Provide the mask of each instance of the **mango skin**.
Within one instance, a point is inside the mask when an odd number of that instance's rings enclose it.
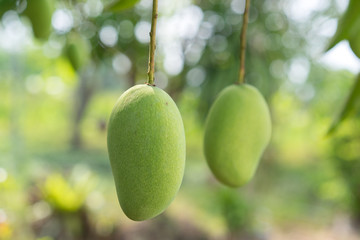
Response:
[[[111,114],[108,127],[108,151],[117,192],[119,202],[125,214],[132,220],[139,221],[149,219],[156,216],[165,210],[175,197],[180,187],[184,175],[185,159],[185,134],[181,115],[175,103],[167,93],[156,87],[141,84],[130,88],[120,96]]]
[[[204,139],[204,153],[208,164],[215,177],[221,182],[231,187],[239,187],[244,185],[251,180],[258,166],[259,160],[270,140],[271,134],[271,121],[268,107],[264,99],[257,89],[247,84],[242,84],[238,85],[232,85],[224,89],[219,95],[212,106],[206,120]]]
[[[27,0],[27,6],[24,12],[25,15],[29,18],[32,25],[34,36],[38,39],[43,40],[47,40],[52,30],[52,25],[51,25],[53,10],[54,12],[54,1],[52,0]]]

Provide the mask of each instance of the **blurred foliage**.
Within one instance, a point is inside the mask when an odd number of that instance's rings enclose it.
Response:
[[[116,12],[121,11],[132,7],[140,0],[118,0],[106,7],[106,10],[109,11]]]
[[[73,186],[69,185],[66,181],[61,175],[57,174],[52,175],[47,178],[43,186],[40,187],[45,200],[51,204],[54,208],[63,211],[73,212],[79,210],[84,203],[88,193],[90,192],[91,182],[86,174],[81,173],[77,173],[82,179],[78,180]]]
[[[354,218],[354,222],[356,227],[360,222],[360,194],[359,190],[360,186],[360,177],[358,173],[360,166],[360,139],[359,116],[344,123],[344,126],[339,133],[333,140],[333,156],[332,160],[339,174],[340,174],[349,193],[349,202],[352,207],[352,214]]]
[[[183,117],[187,142],[187,163],[183,185],[175,201],[163,215],[147,222],[135,223],[125,218],[118,204],[106,150],[106,122],[117,97],[129,87],[146,79],[148,52],[147,40],[152,1],[144,0],[120,12],[105,10],[113,4],[133,4],[137,1],[75,0],[55,1],[49,36],[41,38],[31,26],[34,20],[27,16],[24,1],[0,0],[0,100],[0,239],[249,239],[273,239],[307,223],[311,227],[325,229],[328,233],[324,239],[353,239],[343,232],[337,234],[339,216],[352,217],[357,221],[360,215],[359,176],[359,124],[357,84],[353,84],[354,73],[327,68],[317,60],[331,36],[318,29],[327,29],[341,14],[336,0],[325,1],[322,6],[307,14],[297,9],[299,1],[253,0],[251,8],[246,65],[246,82],[258,87],[265,96],[271,108],[274,129],[271,144],[265,154],[254,179],[249,185],[237,190],[225,188],[216,182],[206,165],[202,151],[203,120],[217,93],[226,86],[235,82],[238,74],[238,56],[242,1],[232,0],[160,1],[158,35],[156,84],[167,91],[176,101]],[[354,90],[337,122],[334,123],[337,129],[330,137],[323,137],[333,119],[334,109],[346,98],[353,85]],[[347,27],[357,29],[356,14],[351,13]],[[352,41],[343,34],[334,33],[348,40],[355,54],[357,40]],[[342,19],[356,8],[349,8]],[[75,38],[84,41],[77,45]],[[359,3],[350,0],[350,6]],[[294,235],[288,236],[283,239],[293,239]],[[299,20],[298,12],[305,20]]]
[[[360,2],[355,0],[350,0],[346,11],[342,17],[338,22],[337,30],[330,42],[328,49],[329,50],[342,40],[348,40],[351,48],[355,55],[360,59],[360,16],[357,9],[360,9]],[[327,134],[332,134],[343,120],[348,117],[350,112],[354,110],[358,111],[360,108],[359,102],[360,100],[360,75],[355,79],[355,83],[350,91],[349,95],[340,113],[334,120]]]
[[[349,95],[341,112],[333,122],[328,132],[329,135],[332,134],[342,121],[347,117],[348,117],[351,112],[355,109],[359,109],[360,107],[360,75],[358,75],[355,81],[355,83]]]
[[[329,44],[329,45],[328,49],[330,49],[336,45],[336,44],[345,39],[350,40],[358,37],[360,28],[360,17],[358,13],[358,9],[360,8],[360,5],[359,1],[354,0],[350,0],[346,11],[339,21],[335,35],[334,35]]]
[[[251,209],[247,203],[235,192],[226,188],[218,193],[218,204],[224,217],[230,232],[235,232],[241,229],[248,229],[251,221],[250,216]]]

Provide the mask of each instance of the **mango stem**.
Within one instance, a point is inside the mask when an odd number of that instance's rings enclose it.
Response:
[[[148,74],[148,79],[147,83],[150,85],[153,85],[154,83],[155,62],[155,58],[156,40],[156,27],[158,15],[158,0],[153,0],[152,18],[151,29],[150,34],[149,32],[150,37],[149,52],[149,58],[148,71],[147,76]]]
[[[244,12],[243,17],[242,29],[240,37],[240,62],[239,77],[238,81],[240,85],[241,84],[245,83],[245,63],[246,43],[246,34],[248,25],[249,13],[250,4],[250,0],[246,0]]]

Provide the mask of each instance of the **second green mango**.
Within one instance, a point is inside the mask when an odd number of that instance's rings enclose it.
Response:
[[[27,0],[27,7],[24,12],[25,15],[29,18],[32,25],[34,36],[39,39],[43,40],[47,40],[52,30],[52,25],[51,25],[53,10],[54,12],[54,6],[55,2],[52,0]]]
[[[238,187],[242,186],[251,180],[258,166],[259,160],[270,140],[271,134],[271,121],[268,107],[263,97],[257,89],[247,84],[241,84],[237,85],[232,85],[226,88],[221,92],[211,108],[206,121],[204,140],[204,151],[209,167],[217,179],[221,182],[232,187]]]

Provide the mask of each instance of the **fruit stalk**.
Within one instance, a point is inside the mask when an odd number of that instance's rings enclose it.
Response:
[[[155,58],[156,40],[156,27],[158,15],[158,0],[153,0],[152,19],[150,35],[149,55],[148,77],[147,85],[148,84],[153,85],[154,83],[155,62]]]
[[[248,19],[250,4],[250,0],[246,0],[244,12],[243,16],[243,20],[242,29],[240,37],[240,63],[239,78],[239,82],[240,84],[245,83],[245,62],[246,42],[246,35],[248,23]]]

